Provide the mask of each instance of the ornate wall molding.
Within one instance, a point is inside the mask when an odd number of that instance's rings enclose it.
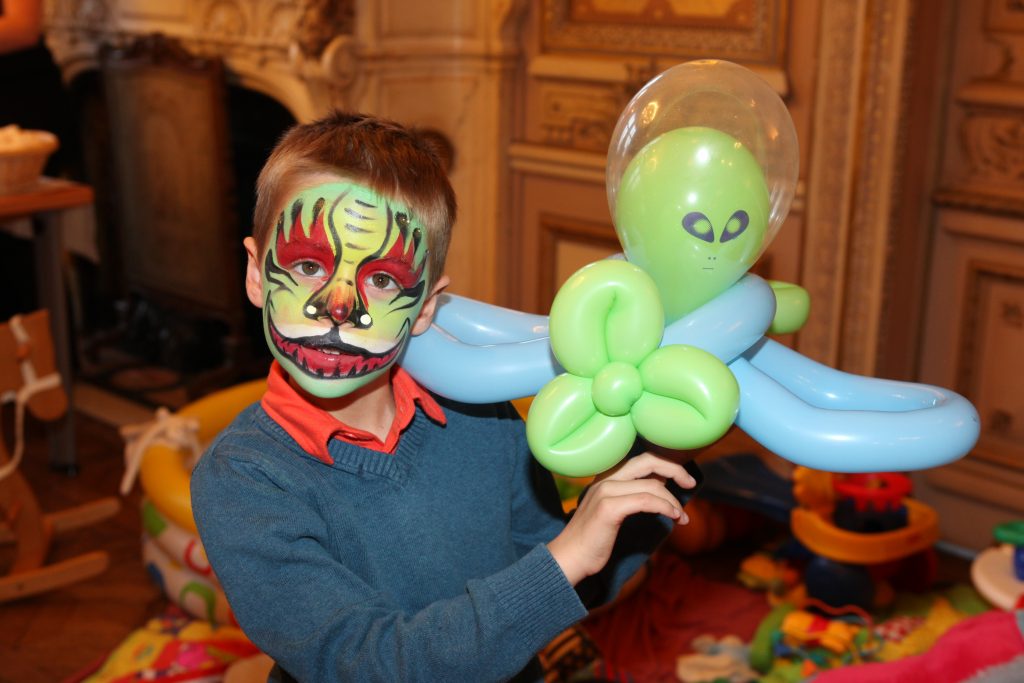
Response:
[[[511,139],[510,97],[521,41],[522,19],[530,5],[529,0],[454,0],[426,3],[415,0],[383,0],[372,2],[345,0],[48,0],[48,40],[67,80],[97,65],[100,44],[123,45],[140,35],[159,32],[175,38],[193,54],[223,58],[230,83],[264,93],[286,106],[300,122],[311,120],[333,106],[366,111],[435,130],[452,141],[458,161],[452,177],[460,202],[460,221],[473,229],[456,229],[449,262],[455,290],[490,301],[500,296],[502,235],[507,234],[507,147]]]
[[[875,374],[880,345],[885,343],[881,333],[886,298],[891,295],[887,281],[887,265],[890,260],[909,256],[894,253],[890,247],[892,234],[899,228],[894,218],[894,203],[904,199],[897,196],[905,151],[903,135],[908,94],[903,88],[910,26],[912,19],[912,0],[888,0],[869,4],[863,76],[865,83],[857,131],[858,142],[853,180],[855,187],[849,232],[848,266],[843,305],[840,318],[841,330],[838,367],[861,374]]]
[[[827,364],[835,364],[838,359],[841,309],[845,289],[847,244],[853,190],[851,181],[854,171],[857,118],[855,114],[859,108],[861,73],[861,47],[864,41],[866,0],[838,0],[823,4],[820,35],[829,37],[821,42],[813,122],[815,141],[808,174],[807,224],[814,227],[806,231],[802,282],[814,303],[814,313],[798,336],[798,348],[802,353]]]
[[[809,172],[806,243],[802,282],[815,304],[814,313],[797,339],[800,351],[825,363],[859,374],[874,374],[886,291],[886,268],[889,239],[894,228],[893,205],[902,157],[902,132],[905,102],[903,65],[906,57],[911,1],[841,0],[822,4],[821,57],[814,113],[815,142]]]
[[[598,45],[603,53],[634,54],[662,54],[679,60],[710,55],[729,60],[778,65],[784,53],[788,2],[784,0],[716,0],[700,3],[677,3],[655,0],[630,3],[607,3],[600,0],[545,0],[542,23],[542,50],[548,52],[592,51]]]
[[[1019,387],[1013,372],[1007,373],[1003,368],[1024,367],[1013,348],[1019,349],[1024,332],[1024,267],[972,258],[965,263],[965,297],[960,318],[963,329],[957,350],[956,367],[956,390],[973,401],[980,412],[982,428],[978,444],[971,457],[986,460],[998,465],[1024,471],[1024,403],[1012,398],[1019,395]]]
[[[343,97],[352,79],[345,73],[351,69],[349,54],[352,45],[351,22],[338,21],[352,10],[347,0],[280,0],[269,2],[245,2],[241,0],[49,0],[47,7],[47,41],[68,82],[84,71],[97,68],[99,47],[104,44],[120,47],[143,35],[158,32],[173,37],[192,54],[222,57],[233,83],[267,94],[287,107],[300,120],[307,120]]]
[[[956,99],[961,115],[956,138],[963,163],[950,164],[946,171],[947,180],[936,195],[936,200],[943,205],[1024,217],[1024,84],[984,78],[971,82],[957,92]]]

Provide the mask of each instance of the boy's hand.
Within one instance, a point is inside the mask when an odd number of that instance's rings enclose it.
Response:
[[[695,480],[681,465],[651,453],[645,453],[628,460],[591,485],[572,518],[563,531],[548,544],[548,549],[570,582],[575,585],[583,579],[600,571],[609,559],[620,527],[627,517],[640,512],[661,514],[675,520],[679,524],[684,524],[689,520],[680,503],[666,488],[664,482],[671,478],[682,488],[693,488]]]

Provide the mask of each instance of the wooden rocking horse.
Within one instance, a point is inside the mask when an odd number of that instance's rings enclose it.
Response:
[[[48,421],[61,417],[68,408],[68,401],[56,368],[48,313],[44,310],[13,318],[0,326],[0,404],[15,402],[13,451],[10,455],[0,433],[0,543],[15,543],[14,558],[4,575],[0,575],[0,603],[40,593],[97,575],[107,568],[110,559],[105,552],[96,551],[51,564],[45,564],[53,534],[92,524],[115,514],[120,506],[115,498],[106,498],[55,513],[44,514],[30,486],[18,470],[24,447],[24,422],[26,409],[37,419]]]

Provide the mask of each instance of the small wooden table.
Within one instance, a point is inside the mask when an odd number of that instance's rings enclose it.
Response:
[[[40,219],[32,221],[37,293],[40,307],[49,309],[57,365],[70,403],[72,399],[72,368],[68,317],[63,276],[63,243],[64,219],[66,210],[92,204],[95,198],[91,186],[73,181],[44,177],[33,188],[17,194],[0,195],[0,222],[25,217]],[[50,442],[50,461],[52,466],[73,475],[78,468],[75,448],[73,408],[69,407],[67,414],[52,428]]]

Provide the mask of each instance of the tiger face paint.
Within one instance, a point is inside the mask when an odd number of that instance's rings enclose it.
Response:
[[[262,266],[264,334],[273,356],[304,390],[320,398],[337,398],[364,386],[391,366],[402,350],[426,298],[428,276],[426,230],[404,204],[383,198],[364,186],[335,181],[304,190],[288,200],[267,243]]]

